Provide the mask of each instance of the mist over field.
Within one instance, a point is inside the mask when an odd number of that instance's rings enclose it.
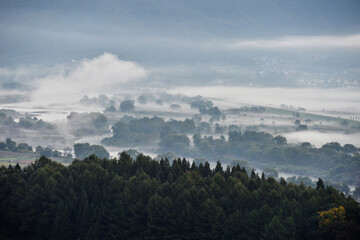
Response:
[[[51,239],[59,235],[66,239],[143,239],[151,236],[155,239],[170,239],[175,236],[182,239],[355,239],[359,234],[360,163],[360,0],[305,0],[301,1],[271,0],[198,0],[132,0],[110,1],[86,0],[0,0],[0,183],[0,239]],[[47,198],[52,203],[41,205]]]
[[[192,98],[201,97],[219,109],[225,117],[214,121],[212,116],[200,113],[202,119],[196,125],[209,121],[212,129],[216,123],[224,126],[237,125],[245,129],[262,130],[274,135],[281,134],[287,137],[290,145],[308,141],[318,148],[329,142],[350,143],[360,147],[357,129],[360,114],[359,73],[360,60],[359,6],[357,1],[331,1],[331,3],[306,1],[301,3],[282,1],[228,1],[225,5],[213,0],[204,4],[200,1],[125,1],[106,3],[95,1],[56,2],[55,1],[1,1],[0,30],[2,34],[0,65],[0,108],[16,110],[20,115],[14,117],[15,123],[23,116],[35,117],[55,125],[46,138],[38,138],[39,130],[2,128],[3,136],[29,142],[34,145],[41,144],[59,148],[70,147],[77,142],[100,144],[103,138],[111,135],[111,128],[122,116],[129,115],[137,118],[158,116],[166,120],[197,119],[198,109],[191,107]],[[106,116],[109,131],[97,136],[82,136],[77,129],[85,122],[74,125],[75,120],[69,121],[70,113],[97,113]],[[265,113],[240,113],[231,115],[235,108],[252,107],[266,107]],[[128,112],[119,110],[120,102],[133,100],[134,110]],[[294,122],[297,118],[301,124],[307,124],[309,131],[297,131]],[[149,149],[137,145],[137,149],[153,154],[158,150],[155,146]],[[212,136],[226,135],[228,130],[219,131]],[[113,105],[116,115],[105,110]],[[294,116],[298,111],[300,118]]]

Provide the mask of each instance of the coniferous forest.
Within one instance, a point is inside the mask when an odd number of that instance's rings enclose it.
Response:
[[[0,240],[148,240],[152,239],[169,240],[345,240],[360,239],[360,0],[304,0],[300,1],[278,0],[137,0],[0,0]]]
[[[67,167],[43,156],[23,169],[19,165],[0,168],[0,239],[278,239],[356,239],[360,234],[360,204],[329,186],[325,187],[320,178],[315,188],[287,183],[282,177],[278,183],[273,177],[266,178],[253,172],[247,173],[245,169],[238,166],[221,166],[219,161],[213,170],[208,162],[197,165],[184,159],[156,161],[149,157],[140,154],[135,161],[125,151],[116,159],[101,159],[93,155],[82,160],[75,160]]]

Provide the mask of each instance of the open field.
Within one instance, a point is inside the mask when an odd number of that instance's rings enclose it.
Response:
[[[22,167],[26,166],[30,164],[40,157],[39,156],[38,154],[34,152],[18,152],[4,151],[0,151],[0,165],[5,166],[7,166],[11,164],[13,166],[17,164],[17,163]],[[68,165],[74,159],[63,158],[59,158],[51,157],[52,160]]]

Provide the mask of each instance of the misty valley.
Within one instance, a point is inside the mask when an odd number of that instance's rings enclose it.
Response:
[[[108,96],[103,94],[96,97],[83,96],[77,103],[69,107],[53,105],[39,109],[19,108],[11,104],[6,104],[4,109],[0,109],[0,131],[4,139],[0,144],[0,160],[2,165],[15,165],[26,166],[42,155],[67,165],[75,158],[82,159],[94,154],[101,158],[114,158],[124,151],[130,154],[135,159],[141,153],[158,160],[165,159],[172,161],[183,157],[197,164],[208,162],[213,168],[218,160],[224,165],[245,167],[249,171],[253,170],[276,178],[283,177],[288,181],[314,186],[318,178],[322,178],[326,185],[332,186],[348,195],[356,193],[355,188],[360,185],[360,158],[358,145],[360,128],[360,122],[357,113],[311,112],[303,108],[285,104],[274,106],[241,104],[229,107],[223,100],[198,96],[193,97],[180,94],[173,94],[162,91],[157,93],[146,92],[137,96]],[[311,138],[319,133],[324,134],[323,142],[312,143]],[[339,142],[326,139],[326,134],[345,137]],[[53,112],[61,113],[54,117]],[[78,110],[72,112],[72,107]]]
[[[1,236],[13,239],[86,239],[331,239],[335,236],[345,239],[357,239],[359,233],[360,191],[360,123],[359,112],[331,108],[318,110],[288,103],[265,103],[261,104],[247,103],[248,98],[223,98],[216,96],[191,95],[191,91],[176,92],[176,89],[141,89],[110,95],[84,96],[76,101],[65,103],[40,104],[25,99],[10,98],[0,104],[0,196],[1,210],[0,214]]]
[[[144,240],[182,239],[296,240],[358,240],[360,234],[360,0],[304,0],[300,1],[278,0],[132,0],[110,1],[86,0],[0,0],[0,239],[105,240],[109,239]]]

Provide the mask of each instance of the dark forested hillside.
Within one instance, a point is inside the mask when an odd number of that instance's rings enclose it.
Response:
[[[324,187],[322,180],[318,181],[316,189],[302,185],[289,184],[282,178],[279,183],[273,178],[260,177],[253,172],[249,174],[238,166],[224,169],[219,162],[213,171],[208,163],[196,165],[184,160],[179,159],[170,164],[167,160],[156,161],[144,155],[139,155],[135,161],[124,151],[117,160],[100,159],[93,155],[83,160],[76,160],[67,167],[43,157],[23,169],[18,166],[0,167],[0,239],[288,239],[357,239],[360,234],[360,205],[351,198],[347,198],[332,187]]]

